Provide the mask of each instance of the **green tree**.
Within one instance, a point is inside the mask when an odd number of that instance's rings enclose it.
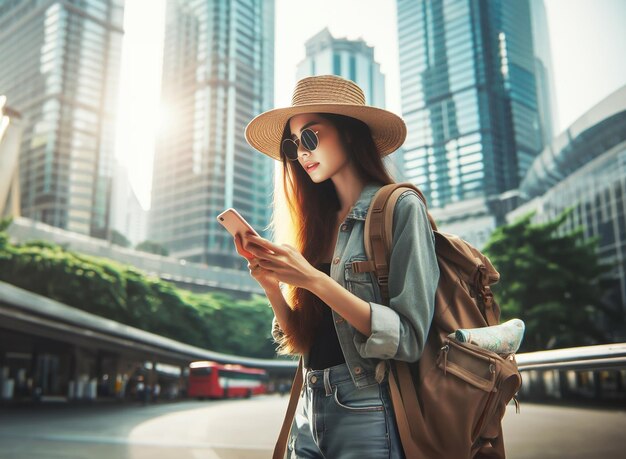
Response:
[[[11,224],[13,220],[13,218],[9,216],[2,219],[0,219],[0,232],[5,232]]]
[[[170,255],[168,249],[157,243],[149,240],[147,240],[138,244],[134,249],[141,251],[151,253],[158,255],[166,256]]]
[[[534,212],[530,212],[514,222],[497,228],[483,250],[500,274],[502,279],[493,286],[494,295],[501,308],[501,322],[517,316],[525,322],[526,328],[520,352],[604,343],[610,341],[598,325],[599,319],[624,320],[601,301],[605,282],[601,277],[612,268],[600,263],[596,252],[598,239],[592,238],[585,240],[582,226],[561,236],[554,233],[573,211],[571,206],[553,220],[542,224],[531,224]]]
[[[168,282],[147,275],[133,267],[107,259],[73,252],[60,245],[45,241],[33,241],[21,244],[10,244],[6,230],[10,224],[10,220],[0,220],[0,280],[56,300],[79,309],[182,342],[220,352],[250,357],[265,358],[275,358],[275,351],[270,332],[272,315],[265,297],[256,294],[248,301],[236,300],[224,293],[214,292],[199,294],[180,289]]]
[[[275,357],[275,351],[270,332],[273,311],[267,307],[267,298],[260,295],[253,294],[250,300],[240,300],[233,302],[230,296],[220,293],[209,295],[194,295],[196,303],[204,311],[210,311],[210,315],[206,320],[219,325],[212,328],[212,345],[211,349],[220,352],[227,352],[239,355]],[[206,302],[213,302],[213,307],[207,307]]]
[[[118,231],[112,228],[111,233],[111,243],[124,247],[131,247],[131,242],[127,239],[125,235]]]
[[[11,224],[13,219],[12,217],[7,217],[0,220],[0,255],[5,248],[6,248],[9,243],[9,239],[8,234],[6,231]]]

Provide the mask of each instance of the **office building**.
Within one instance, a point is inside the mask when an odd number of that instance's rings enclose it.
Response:
[[[233,238],[217,221],[216,216],[226,208],[233,207],[262,234],[270,221],[274,171],[273,160],[257,152],[245,142],[244,129],[252,117],[273,107],[274,37],[274,2],[258,0],[243,1],[172,0],[167,3],[162,85],[162,101],[170,120],[158,137],[155,155],[149,229],[149,239],[159,243],[169,250],[170,255],[190,261],[225,267],[238,267],[245,269],[245,261],[234,249]]]
[[[535,76],[536,63],[533,45],[530,8],[527,0],[477,2],[469,0],[446,2],[439,0],[397,0],[397,11],[402,115],[407,124],[408,133],[405,145],[405,168],[408,180],[420,187],[444,230],[451,230],[447,225],[469,228],[473,220],[479,222],[476,229],[488,233],[505,219],[503,211],[515,205],[515,200],[509,201],[510,193],[517,188],[534,159],[543,148]],[[466,202],[470,202],[471,214],[466,213]],[[467,240],[479,244],[478,240],[468,235]],[[507,196],[504,204],[499,201]]]
[[[9,1],[0,3],[0,94],[5,94],[14,109],[20,112],[25,119],[20,149],[19,171],[21,214],[25,217],[74,232],[99,237],[106,237],[109,227],[109,207],[115,139],[115,117],[119,78],[124,4],[123,0],[85,0],[80,2],[40,1]]]

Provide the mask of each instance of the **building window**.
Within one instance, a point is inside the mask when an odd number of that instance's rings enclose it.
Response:
[[[356,59],[354,55],[350,55],[349,66],[349,79],[355,82],[356,82]]]
[[[341,57],[339,53],[334,53],[333,56],[333,73],[336,75],[341,76]]]

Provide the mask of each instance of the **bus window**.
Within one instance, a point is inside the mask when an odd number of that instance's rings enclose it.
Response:
[[[212,372],[212,368],[210,367],[200,367],[196,368],[191,368],[189,373],[193,376],[207,376],[211,374]]]

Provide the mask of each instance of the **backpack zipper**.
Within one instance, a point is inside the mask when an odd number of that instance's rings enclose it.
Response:
[[[492,402],[497,389],[491,392],[490,392],[485,403],[485,407],[482,414],[472,435],[475,439],[480,434],[486,419],[492,414],[493,408],[496,404]]]
[[[444,364],[443,369],[444,375],[446,375],[447,359],[447,354],[449,350],[449,345],[447,344],[441,347],[441,351],[443,351],[444,355]]]

